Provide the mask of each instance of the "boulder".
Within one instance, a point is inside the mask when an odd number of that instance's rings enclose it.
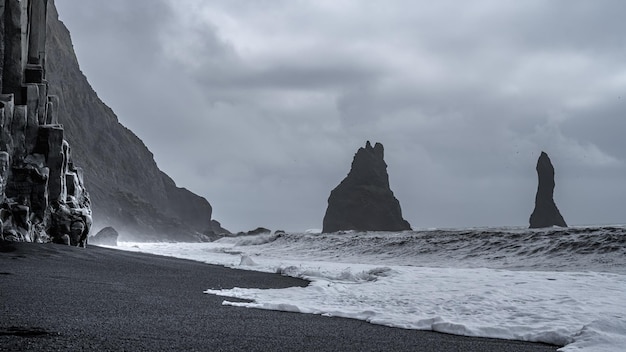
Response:
[[[70,229],[70,234],[71,244],[80,246],[84,247],[86,242],[84,237],[86,226],[85,222],[81,219],[77,219],[71,222]]]
[[[89,237],[89,243],[96,245],[117,246],[117,243],[119,235],[117,231],[112,227],[105,227],[96,234],[96,235]]]
[[[323,221],[323,233],[348,230],[365,231],[402,231],[411,229],[410,223],[403,219],[400,205],[390,188],[387,170],[387,165],[384,160],[384,149],[382,144],[376,143],[373,148],[368,140],[365,147],[358,150],[354,157],[351,169],[346,178],[332,191],[328,200],[328,206]]]
[[[529,219],[530,224],[530,228],[541,228],[554,226],[567,227],[566,223],[559,211],[553,199],[553,194],[555,186],[554,173],[554,168],[548,155],[542,151],[537,163],[536,169],[538,176],[538,187],[535,202],[535,207]]]

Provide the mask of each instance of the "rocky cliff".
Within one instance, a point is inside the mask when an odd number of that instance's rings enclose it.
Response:
[[[328,206],[323,221],[323,233],[345,230],[372,231],[396,231],[411,230],[410,224],[403,219],[399,201],[395,197],[390,188],[387,170],[387,165],[384,160],[384,149],[382,144],[376,143],[373,148],[368,140],[365,147],[358,150],[354,157],[351,169],[346,178],[332,191],[328,200]]]
[[[194,241],[209,239],[213,233],[211,227],[211,206],[207,200],[183,188],[177,187],[173,180],[157,167],[152,154],[135,134],[120,124],[114,112],[101,101],[81,71],[73,49],[70,34],[58,17],[54,2],[50,0],[48,4],[47,40],[46,44],[47,56],[46,65],[50,89],[58,98],[59,122],[64,125],[67,139],[73,146],[73,156],[75,161],[83,166],[85,183],[91,194],[95,230],[107,226],[114,226],[119,232],[123,240],[131,237],[140,240],[161,240]]]
[[[20,241],[56,242],[84,246],[92,223],[90,200],[85,187],[82,170],[75,166],[70,145],[67,141],[64,128],[59,122],[59,99],[53,95],[47,80],[45,65],[47,53],[45,49],[47,0],[0,0],[0,206],[0,237],[5,240]]]
[[[555,186],[554,173],[554,168],[548,155],[543,151],[538,160],[536,168],[538,176],[538,186],[535,203],[535,208],[530,217],[530,228],[539,228],[555,226],[568,227],[559,211],[553,199],[553,194]]]

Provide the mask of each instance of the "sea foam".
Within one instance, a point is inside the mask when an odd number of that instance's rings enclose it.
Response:
[[[135,244],[139,249],[123,243],[124,248],[191,259],[238,268],[278,273],[311,280],[310,286],[279,289],[252,289],[236,288],[225,290],[208,287],[205,293],[250,300],[251,302],[234,302],[225,297],[224,305],[306,313],[360,319],[376,324],[413,329],[429,330],[453,334],[550,343],[564,346],[561,351],[616,351],[626,344],[626,268],[624,264],[625,242],[623,227],[572,229],[558,233],[553,230],[498,229],[440,230],[401,233],[291,234],[253,236],[248,238],[227,238],[212,243],[190,244]]]

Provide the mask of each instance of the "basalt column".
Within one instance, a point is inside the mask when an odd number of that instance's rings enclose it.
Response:
[[[45,55],[47,0],[0,0],[0,64],[0,221],[1,239],[19,241],[51,241],[76,245],[84,245],[91,225],[91,210],[89,197],[84,187],[81,170],[73,165],[68,144],[64,139],[64,128],[58,122],[57,110],[58,98],[48,95],[48,83],[45,76]]]

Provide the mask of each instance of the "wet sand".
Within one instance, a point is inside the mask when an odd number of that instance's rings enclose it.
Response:
[[[308,285],[307,281],[271,274],[231,269],[185,260],[91,246],[85,249],[52,244],[0,243],[0,351],[299,351],[508,351],[513,352],[556,351],[557,346],[504,340],[464,337],[438,333],[385,327],[351,319],[223,306],[224,298],[202,293],[205,289],[241,287],[276,288]]]

